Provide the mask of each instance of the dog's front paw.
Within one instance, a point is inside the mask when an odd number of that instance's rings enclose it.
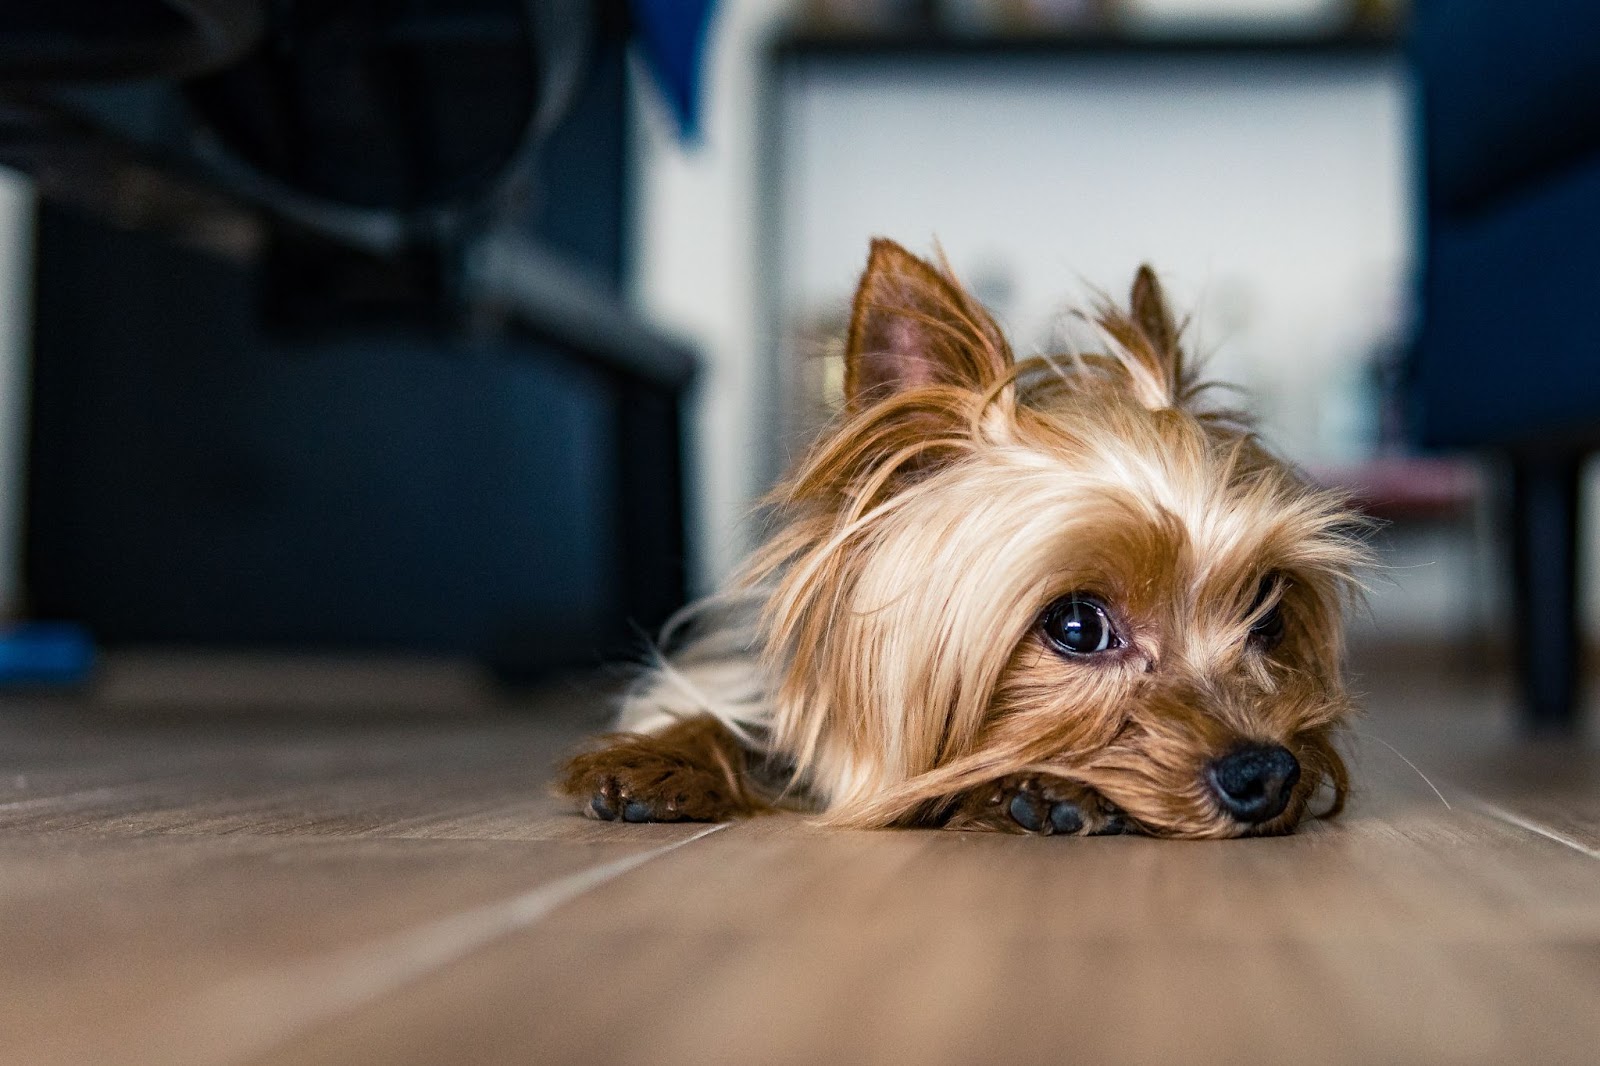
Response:
[[[1101,836],[1128,832],[1129,826],[1124,815],[1090,788],[1050,775],[1013,775],[966,794],[946,825],[951,828],[1049,835]]]
[[[731,735],[715,720],[690,719],[656,735],[624,734],[612,737],[606,746],[576,755],[567,762],[555,790],[578,801],[587,816],[607,821],[646,822],[712,821],[753,814],[766,808],[740,768],[745,756]]]
[[[632,822],[718,821],[737,813],[737,804],[729,801],[718,775],[695,768],[663,765],[655,759],[639,759],[635,753],[633,758],[595,759],[570,774],[568,787],[571,792],[587,799],[583,813],[598,819]]]

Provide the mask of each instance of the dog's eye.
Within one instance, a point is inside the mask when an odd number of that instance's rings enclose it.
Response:
[[[1042,616],[1041,627],[1046,637],[1057,650],[1072,655],[1089,655],[1110,650],[1120,645],[1107,611],[1103,605],[1093,598],[1080,593],[1074,593],[1051,604]]]
[[[1271,608],[1257,618],[1250,628],[1250,641],[1267,650],[1276,646],[1284,637],[1285,631],[1280,599]],[[1262,579],[1249,613],[1254,616],[1264,603],[1276,590],[1282,579],[1276,575],[1270,575]]]

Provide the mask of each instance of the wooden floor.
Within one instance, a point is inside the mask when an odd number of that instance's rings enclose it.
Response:
[[[558,751],[599,714],[592,691],[565,686],[514,706],[489,698],[462,672],[423,666],[317,667],[177,661],[117,664],[93,700],[12,701],[0,707],[0,1061],[19,1063],[1231,1063],[1600,1063],[1600,753],[1592,746],[1534,749],[1507,741],[1497,715],[1504,693],[1479,679],[1411,668],[1371,679],[1373,711],[1358,740],[1358,795],[1347,818],[1283,839],[1218,843],[1036,839],[933,832],[849,833],[817,830],[789,816],[724,827],[597,824],[547,801],[543,779]]]

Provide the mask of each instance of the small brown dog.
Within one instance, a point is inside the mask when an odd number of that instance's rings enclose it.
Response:
[[[1341,680],[1342,616],[1364,556],[1360,518],[1265,449],[1243,416],[1208,404],[1209,388],[1186,371],[1175,324],[1151,270],[1138,271],[1128,313],[1106,307],[1090,318],[1107,351],[1016,362],[997,325],[945,269],[878,239],[856,296],[847,345],[846,410],[774,496],[775,530],[728,594],[694,606],[663,637],[663,654],[626,699],[618,732],[568,764],[559,787],[597,818],[633,821],[720,820],[787,803],[809,806],[829,824],[860,827],[928,825],[1050,834],[1137,832],[1176,837],[1223,837],[1290,832],[1329,785],[1328,814],[1343,806],[1348,775],[1332,741],[1351,708]]]

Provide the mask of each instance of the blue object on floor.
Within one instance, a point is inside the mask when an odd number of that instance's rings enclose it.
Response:
[[[20,623],[0,631],[0,686],[74,684],[87,680],[94,663],[94,646],[86,630],[74,624],[54,622]]]

